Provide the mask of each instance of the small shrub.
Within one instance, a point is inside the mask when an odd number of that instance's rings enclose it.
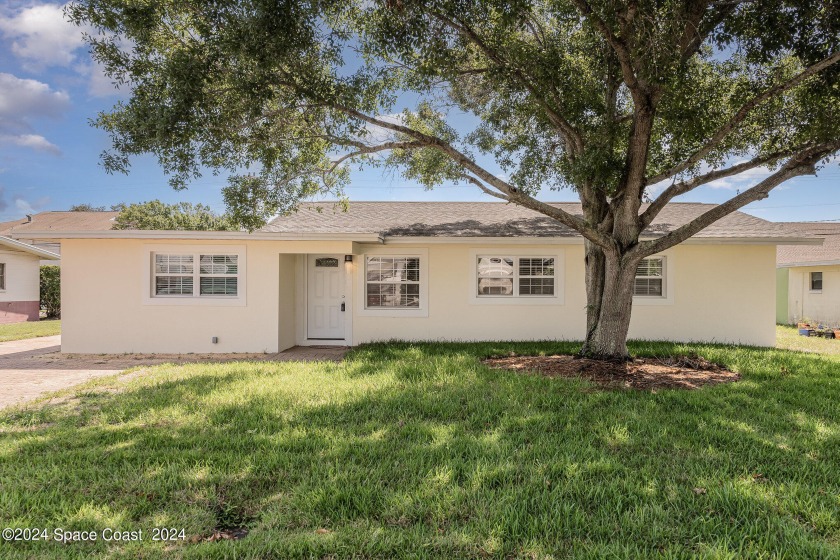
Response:
[[[55,265],[46,265],[40,267],[40,302],[41,308],[45,310],[47,318],[60,318],[61,312],[60,283],[60,267]]]

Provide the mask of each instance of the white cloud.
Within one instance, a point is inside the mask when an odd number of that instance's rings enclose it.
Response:
[[[64,6],[55,4],[42,4],[25,8],[11,15],[0,16],[0,29],[4,36],[12,40],[11,47],[13,53],[34,68],[42,68],[48,66],[69,66],[77,61],[77,50],[84,46],[81,29],[66,20],[63,12]]]
[[[35,134],[31,123],[32,119],[47,117],[52,118],[59,117],[69,106],[69,97],[65,92],[53,90],[49,85],[36,80],[19,78],[9,73],[0,73],[0,143],[10,144],[56,154],[60,153],[59,148],[41,135]]]
[[[24,213],[36,212],[48,205],[51,200],[49,196],[45,196],[31,202],[17,195],[14,199],[14,204],[17,210]]]
[[[716,180],[709,183],[706,186],[713,189],[738,190],[752,186],[771,175],[774,171],[764,166],[747,170],[737,175]],[[745,161],[738,161],[732,165],[737,165]]]
[[[35,134],[22,134],[18,135],[0,135],[0,142],[14,144],[23,147],[31,148],[39,151],[43,151],[51,153],[55,155],[60,155],[61,151],[56,145],[51,143],[43,136]]]
[[[91,60],[86,51],[86,45],[83,39],[83,33],[92,31],[90,27],[80,27],[68,21],[63,14],[65,5],[53,4],[40,4],[13,11],[0,12],[0,34],[11,42],[10,49],[21,61],[24,68],[32,72],[40,72],[49,67],[64,67],[72,70],[88,80],[88,93],[96,98],[117,95],[118,91],[104,72],[104,68],[99,64]]]
[[[88,79],[88,93],[94,97],[105,97],[119,95],[119,90],[114,84],[111,78],[106,75],[104,67],[96,61],[89,64],[80,64],[75,67],[77,72]]]
[[[7,73],[0,73],[0,120],[10,120],[23,119],[34,116],[44,116],[55,117],[60,115],[69,105],[69,96],[65,92],[53,90],[48,84],[32,79],[23,79]]]
[[[733,190],[731,191],[743,190],[752,186],[771,175],[775,171],[763,166],[744,171],[740,174],[715,180],[704,185],[699,188],[708,188],[722,190]],[[670,179],[647,187],[646,192],[650,197],[655,197],[667,188],[673,181]],[[702,175],[710,172],[714,169],[705,164],[699,169],[698,174]],[[744,160],[739,161],[729,161],[726,166],[730,167],[744,162]]]

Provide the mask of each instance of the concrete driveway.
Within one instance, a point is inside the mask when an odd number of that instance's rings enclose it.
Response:
[[[61,359],[59,335],[0,343],[0,408],[34,399],[45,393],[60,390],[99,377],[115,374],[126,368],[116,364],[102,363],[88,359],[75,361]]]
[[[240,360],[261,361],[340,361],[348,349],[344,347],[295,347],[280,353],[266,354],[123,354],[116,355],[60,354],[60,335],[5,342],[0,342],[0,408],[18,404],[35,399],[46,393],[62,390],[98,377],[112,375],[130,368],[168,363],[223,362]]]

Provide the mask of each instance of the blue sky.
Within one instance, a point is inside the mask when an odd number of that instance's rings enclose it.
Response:
[[[106,134],[89,126],[89,119],[114,105],[120,96],[87,54],[78,29],[63,20],[61,4],[10,0],[0,5],[0,220],[11,220],[33,212],[65,209],[80,202],[108,206],[120,202],[137,202],[156,198],[169,202],[181,201],[202,202],[219,211],[224,210],[221,193],[225,178],[209,176],[195,182],[185,191],[173,191],[152,157],[135,159],[130,175],[107,175],[100,165],[99,154],[109,146]],[[819,176],[795,179],[774,190],[769,199],[748,206],[745,210],[757,216],[774,221],[823,220],[840,220],[840,167],[835,163],[820,172]],[[492,200],[474,187],[450,185],[427,191],[415,184],[376,169],[353,173],[352,185],[347,192],[351,200]],[[705,202],[721,202],[760,179],[765,171],[757,171],[698,189],[679,200]],[[567,191],[541,193],[541,199],[554,201],[575,200],[574,192]]]

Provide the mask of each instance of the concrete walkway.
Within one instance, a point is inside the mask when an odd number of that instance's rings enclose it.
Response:
[[[295,347],[280,353],[266,354],[124,354],[117,355],[60,354],[60,335],[52,336],[5,342],[0,343],[0,408],[32,400],[46,393],[61,390],[96,378],[115,374],[130,368],[171,363],[225,362],[242,360],[257,361],[341,361],[347,351],[347,347]]]

